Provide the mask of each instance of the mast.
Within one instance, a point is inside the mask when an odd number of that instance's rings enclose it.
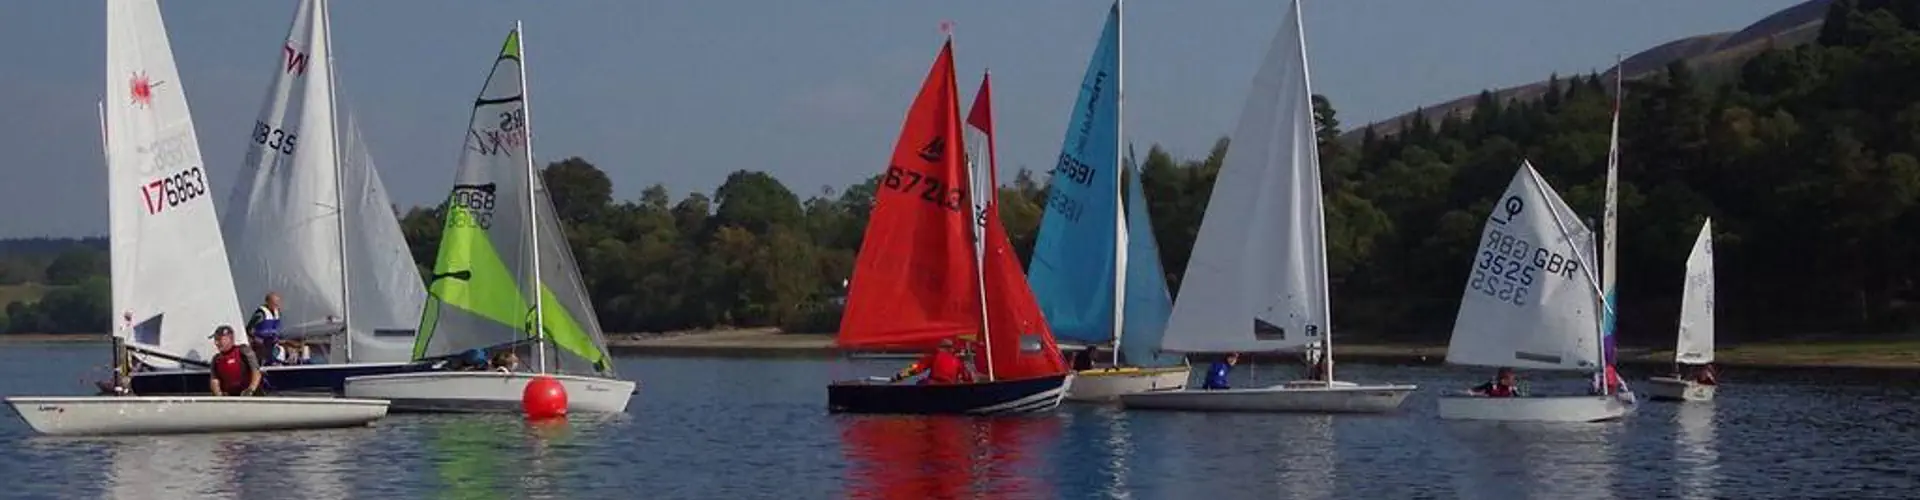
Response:
[[[326,52],[327,93],[329,117],[329,133],[332,139],[332,149],[336,210],[335,218],[340,262],[339,275],[341,282],[341,319],[344,336],[343,349],[346,362],[352,362],[351,283],[349,274],[348,233],[346,229],[346,202],[341,143],[337,125],[340,116],[335,93],[335,72],[334,55],[331,44],[331,26],[330,11],[325,0],[316,0],[317,13],[321,21],[321,34]]]
[[[1126,261],[1128,257],[1126,238],[1131,237],[1127,233],[1124,187],[1121,177],[1126,174],[1124,143],[1124,18],[1122,14],[1122,0],[1115,0],[1114,8],[1116,43],[1116,67],[1115,166],[1115,243],[1113,302],[1113,363],[1117,368],[1121,363],[1121,350],[1124,328],[1124,300],[1126,288]],[[1135,204],[1143,200],[1133,200]]]
[[[1310,72],[1304,27],[1304,16],[1300,1],[1296,0],[1292,2],[1296,24],[1296,32],[1299,38],[1302,84],[1307,102],[1309,115],[1314,116]],[[1329,385],[1333,380],[1331,309],[1329,300],[1322,300],[1321,304],[1320,317],[1328,323],[1321,326],[1321,361],[1324,379]],[[1319,268],[1323,270],[1327,268],[1324,238],[1325,231],[1324,226],[1325,210],[1323,205],[1313,219],[1315,231],[1323,236],[1322,247],[1317,254]],[[1317,134],[1315,134],[1315,144],[1313,181],[1317,184],[1311,187],[1324,199],[1323,188],[1318,184],[1320,180]],[[1319,292],[1323,298],[1331,296],[1327,281],[1322,279]]]
[[[521,126],[523,137],[523,150],[526,160],[528,187],[527,194],[529,206],[528,214],[529,234],[532,245],[531,259],[532,263],[531,282],[533,301],[533,329],[536,370],[541,373],[547,372],[544,334],[542,284],[540,277],[541,268],[537,210],[539,206],[535,189],[538,173],[535,166],[531,137],[530,102],[526,76],[527,71],[524,35],[521,22],[516,20],[515,28],[516,50],[519,56],[522,113]]]
[[[1611,394],[1612,380],[1607,380],[1606,371],[1614,365],[1612,355],[1614,350],[1610,342],[1617,323],[1616,301],[1617,193],[1619,149],[1619,129],[1621,106],[1623,99],[1624,66],[1622,57],[1616,54],[1616,78],[1605,189],[1605,205],[1603,209],[1602,246],[1600,259],[1603,321],[1601,327],[1602,367],[1599,386],[1602,394]]]
[[[988,382],[996,379],[990,339],[991,329],[985,288],[984,275],[986,244],[986,231],[982,224],[972,221],[982,221],[985,214],[984,208],[978,207],[970,201],[969,206],[982,212],[972,214],[967,225],[973,234],[976,251],[976,285],[980,314],[981,342],[986,363]],[[966,162],[967,182],[969,186],[977,186],[979,160],[974,158]],[[940,26],[949,47],[953,45],[953,22],[944,20]],[[982,129],[987,139],[987,161],[990,169],[993,159],[993,137],[990,131]],[[981,89],[990,89],[990,68],[983,71],[983,84]],[[986,202],[990,205],[995,201],[990,192]],[[957,81],[952,85],[956,90],[957,101]],[[978,100],[982,96],[976,95],[974,99]],[[959,109],[956,101],[955,110]],[[964,122],[966,119],[956,117]]]

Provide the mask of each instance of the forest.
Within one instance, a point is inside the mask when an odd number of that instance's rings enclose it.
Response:
[[[1714,219],[1719,337],[1732,342],[1819,333],[1856,335],[1909,331],[1919,323],[1920,239],[1920,169],[1920,1],[1842,0],[1832,4],[1816,43],[1765,51],[1726,75],[1700,75],[1681,62],[1626,83],[1620,104],[1619,333],[1623,343],[1655,345],[1673,341],[1684,259],[1703,219]],[[1345,140],[1333,99],[1316,95],[1336,329],[1348,339],[1443,344],[1453,321],[1485,216],[1523,160],[1531,161],[1577,211],[1597,220],[1602,203],[1613,99],[1611,78],[1590,74],[1552,77],[1552,90],[1539,99],[1503,102],[1484,92],[1470,111],[1430,121],[1414,115],[1391,136],[1364,129],[1358,140]],[[603,169],[580,157],[548,164],[543,173],[604,328],[612,332],[648,332],[719,327],[779,326],[789,331],[831,332],[838,320],[837,299],[859,248],[878,176],[846,188],[789,186],[764,172],[737,170],[713,191],[672,199],[666,186],[652,185],[633,200],[614,200],[612,182]],[[0,245],[0,326],[7,332],[100,332],[109,325],[105,240],[13,240]],[[1146,198],[1171,289],[1176,292],[1228,142],[1222,138],[1205,158],[1175,158],[1155,146],[1141,159]],[[1002,218],[1023,258],[1032,246],[1048,177],[1023,167],[1001,188]],[[400,220],[417,262],[430,268],[442,223],[434,206],[402,210]],[[873,151],[876,166],[888,153]]]

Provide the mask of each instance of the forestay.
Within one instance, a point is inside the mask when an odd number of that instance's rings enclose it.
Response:
[[[193,123],[158,6],[153,0],[117,0],[107,2],[107,37],[104,116],[107,153],[113,309],[118,323],[114,333],[141,347],[198,361],[212,354],[207,336],[217,325],[239,325],[240,318],[224,242]],[[163,368],[179,366],[175,361],[148,357],[147,364]]]
[[[1325,336],[1330,319],[1317,145],[1300,14],[1297,3],[1266,53],[1218,175],[1161,345],[1167,350],[1193,352],[1275,351],[1306,346]]]
[[[1714,317],[1715,283],[1711,222],[1709,218],[1703,225],[1686,262],[1686,276],[1684,284],[1675,362],[1689,364],[1706,364],[1714,361],[1714,344],[1715,322]]]
[[[583,291],[559,223],[543,187],[529,173],[528,129],[523,83],[520,33],[517,29],[509,35],[475,104],[467,139],[453,187],[444,206],[446,220],[413,355],[419,359],[531,337],[534,322],[533,288],[540,289],[542,319],[547,339],[562,348],[562,366],[590,365],[599,372],[610,372],[602,336]],[[548,288],[534,281],[534,244],[540,245],[542,269],[537,276],[556,285]],[[537,211],[539,234],[533,231]]]
[[[1530,164],[1523,163],[1504,194],[1495,202],[1469,270],[1469,276],[1448,348],[1447,362],[1457,364],[1540,369],[1598,370],[1602,359],[1599,332],[1600,295],[1589,253],[1595,237]]]
[[[1099,42],[1086,69],[1048,187],[1048,198],[1028,268],[1031,286],[1052,329],[1059,338],[1092,343],[1113,341],[1120,242],[1116,239],[1121,227],[1119,141],[1119,21],[1117,4],[1109,14]]]

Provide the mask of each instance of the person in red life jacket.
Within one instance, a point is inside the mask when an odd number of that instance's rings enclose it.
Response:
[[[1516,377],[1512,368],[1500,368],[1497,373],[1496,379],[1473,388],[1469,391],[1474,395],[1490,397],[1516,397],[1521,395],[1516,383]]]
[[[918,382],[921,384],[951,384],[971,381],[971,376],[960,357],[954,353],[954,340],[942,338],[937,349],[922,356],[917,362],[892,377],[889,382],[896,382],[924,372],[927,376]]]
[[[217,353],[211,360],[209,375],[210,390],[214,396],[239,395],[253,395],[258,392],[261,381],[260,367],[251,349],[244,348],[234,343],[234,331],[230,326],[222,325],[211,336],[214,340]]]

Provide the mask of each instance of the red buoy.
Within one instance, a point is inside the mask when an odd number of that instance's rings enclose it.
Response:
[[[568,398],[564,385],[550,376],[542,374],[534,377],[523,389],[522,408],[527,418],[531,420],[541,420],[555,418],[562,418],[567,414]]]

